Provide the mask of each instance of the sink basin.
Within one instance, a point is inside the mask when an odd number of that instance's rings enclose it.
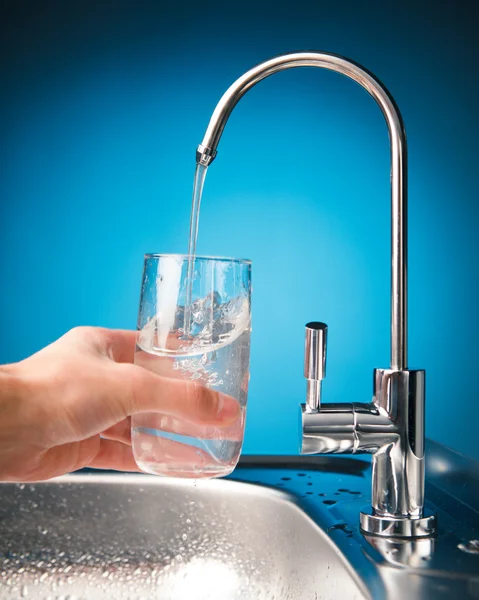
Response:
[[[143,475],[84,472],[37,484],[0,484],[0,599],[77,600],[101,599],[222,600],[351,600],[479,598],[479,464],[435,443],[428,443],[426,474],[428,509],[438,513],[439,530],[436,539],[392,540],[363,536],[359,530],[359,510],[370,503],[371,472],[369,459],[336,457],[243,457],[236,471],[227,479],[197,482]]]
[[[283,492],[255,485],[223,480],[191,482],[156,478],[148,475],[80,474],[60,478],[48,483],[29,485],[3,485],[0,530],[3,552],[1,598],[96,598],[160,599],[164,600],[295,599],[344,598],[360,600],[366,597],[361,583],[329,537],[295,503],[293,497]]]

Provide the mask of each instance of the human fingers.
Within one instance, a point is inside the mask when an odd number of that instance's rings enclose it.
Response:
[[[137,337],[137,332],[132,330],[111,329],[95,327],[79,327],[68,333],[73,337],[85,339],[90,345],[93,350],[100,354],[109,358],[115,362],[120,363],[132,363],[134,358],[135,349]]]
[[[136,365],[123,365],[115,371],[109,369],[110,377],[104,377],[106,389],[112,382],[112,376],[115,375],[118,390],[119,408],[125,412],[122,418],[138,412],[152,411],[184,417],[195,422],[202,422],[220,425],[237,420],[239,413],[239,406],[236,400],[229,396],[210,389],[198,382],[194,382],[177,375],[173,368],[173,361],[161,361],[165,368],[158,372],[158,361],[145,352],[138,351]],[[134,353],[137,333],[129,330],[113,330],[89,327],[72,330],[72,337],[79,338],[116,363],[132,362]],[[171,344],[179,343],[174,336],[170,335]],[[105,428],[111,427],[116,423],[109,423]]]
[[[94,457],[84,466],[90,468],[137,472],[142,470],[137,465],[134,459],[131,446],[118,441],[107,439],[101,439],[98,450]]]
[[[84,377],[78,378],[69,378],[62,387],[62,394],[55,394],[55,402],[51,401],[51,410],[55,409],[54,439],[49,441],[53,445],[81,440],[106,431],[133,414],[154,413],[166,414],[198,424],[215,426],[220,428],[230,425],[240,417],[241,410],[238,402],[230,396],[223,394],[194,382],[162,377],[135,365],[115,364],[108,361],[99,365],[95,362],[83,370]]]
[[[139,464],[144,466],[146,472],[167,474],[174,476],[198,478],[214,476],[215,468],[218,467],[218,473],[224,474],[224,463],[218,461],[204,448],[176,441],[161,435],[157,436],[142,432],[134,432],[135,457]]]
[[[102,438],[108,439],[121,442],[125,444],[131,444],[131,418],[127,416],[127,418],[112,426],[108,428],[100,434]]]
[[[136,415],[133,420],[133,425],[136,430],[163,432],[171,433],[188,436],[191,438],[210,440],[217,440],[240,441],[243,439],[244,426],[245,422],[244,413],[243,411],[239,418],[231,424],[220,427],[213,425],[196,423],[190,421],[185,418],[179,418],[169,415],[164,414],[148,413]]]
[[[28,462],[20,469],[18,469],[18,478],[10,478],[11,481],[41,481],[46,480],[83,468],[97,454],[100,444],[100,440],[99,436],[94,436],[80,441],[58,445],[36,453],[32,452],[32,459]]]
[[[163,413],[180,418],[184,418],[196,423],[223,426],[230,424],[240,417],[240,405],[233,397],[192,381],[159,376],[143,368],[134,366],[124,366],[124,376],[126,380],[130,376],[131,387],[124,399],[125,406],[131,415],[149,412]]]
[[[93,346],[95,350],[107,356],[112,360],[119,363],[132,363],[134,358],[138,360],[138,354],[145,355],[145,359],[150,356],[157,365],[157,357],[140,350],[137,346],[138,337],[141,336],[141,332],[130,330],[112,329],[92,327],[81,327],[72,330],[77,337],[82,335],[93,339]],[[180,348],[185,342],[179,339],[177,334],[169,334],[165,343],[164,349],[172,351]]]
[[[24,474],[19,480],[24,481],[39,481],[46,480],[87,467],[91,468],[108,469],[123,471],[140,471],[133,457],[131,446],[120,442],[101,438],[97,435],[84,440],[52,447],[43,453],[36,462],[35,468]]]
[[[240,417],[239,403],[232,397],[208,388],[198,382],[161,376],[137,365],[114,362],[128,359],[129,353],[134,350],[135,332],[113,331],[90,328],[80,328],[71,332],[43,351],[15,366],[15,376],[24,392],[24,401],[16,404],[27,412],[38,437],[37,444],[46,448],[84,440],[107,430],[133,414],[149,412],[164,414],[199,424],[220,427],[228,426]]]

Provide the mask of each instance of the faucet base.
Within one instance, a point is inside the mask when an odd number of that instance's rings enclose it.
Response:
[[[429,537],[434,535],[436,531],[436,515],[430,511],[424,510],[424,516],[420,518],[398,518],[388,517],[372,514],[371,509],[368,507],[360,512],[360,524],[361,530],[365,533],[385,537],[416,538]]]

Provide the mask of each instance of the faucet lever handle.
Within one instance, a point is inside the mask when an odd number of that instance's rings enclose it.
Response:
[[[327,332],[327,324],[320,322],[311,322],[306,324],[305,351],[305,356],[304,375],[307,380],[307,391],[306,408],[308,412],[319,412],[321,401],[321,383],[326,374],[326,354]]]

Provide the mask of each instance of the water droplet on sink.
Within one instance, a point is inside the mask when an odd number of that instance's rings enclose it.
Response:
[[[348,528],[346,523],[342,522],[338,522],[328,528],[328,532],[335,530],[340,530],[344,532],[349,537],[353,536],[352,535],[352,531]]]
[[[458,547],[461,551],[472,554],[479,554],[479,541],[478,539],[474,539],[464,543],[459,543]]]

